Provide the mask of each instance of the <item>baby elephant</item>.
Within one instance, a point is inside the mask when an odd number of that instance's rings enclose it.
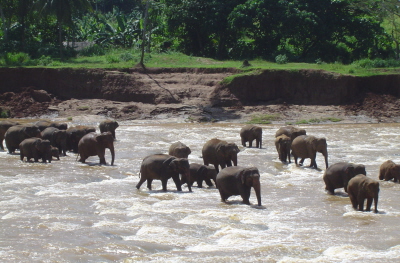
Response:
[[[280,135],[281,136],[276,137],[275,142],[276,149],[278,153],[280,161],[286,163],[288,159],[289,162],[291,162],[290,156],[291,144],[292,143],[290,137],[289,137],[284,134]]]
[[[53,147],[52,145],[51,149],[52,157],[58,158],[56,159],[59,160],[60,160],[59,155],[59,149],[57,147]]]
[[[359,174],[367,175],[366,174],[365,166],[361,164],[358,164],[342,162],[338,163],[332,165],[327,168],[323,176],[323,179],[325,183],[328,193],[334,195],[334,190],[337,188],[344,188],[345,192],[347,192],[347,186],[350,179]]]
[[[195,181],[197,184],[198,188],[202,188],[202,184],[204,180],[208,186],[213,186],[211,179],[215,182],[216,180],[217,173],[214,167],[202,165],[203,164],[194,163],[190,163],[190,177],[191,179],[189,183],[185,175],[183,175],[181,179],[181,185],[185,184],[186,183],[190,184],[191,187]]]
[[[50,164],[52,159],[51,150],[51,145],[49,140],[43,140],[39,138],[29,138],[24,140],[19,144],[20,154],[20,158],[21,162],[25,156],[28,162],[32,158],[34,158],[34,162],[38,162],[40,158],[45,164],[47,160]]]
[[[395,164],[393,161],[389,160],[385,162],[380,166],[379,176],[379,180],[383,180],[388,181],[392,179],[395,182],[399,181],[400,184],[400,165]]]
[[[249,125],[244,126],[240,131],[240,135],[242,144],[245,148],[246,146],[246,142],[249,142],[249,147],[252,147],[253,140],[256,140],[256,148],[262,148],[262,129],[261,127],[249,124]]]
[[[260,174],[257,168],[254,167],[248,168],[237,166],[233,166],[222,169],[217,175],[216,182],[222,201],[226,202],[227,198],[233,195],[241,195],[244,203],[250,205],[249,199],[250,195],[251,187],[253,187],[255,191],[258,203],[258,206],[261,206],[261,199]]]
[[[378,214],[377,206],[378,202],[379,186],[379,182],[368,177],[362,174],[358,174],[349,181],[347,189],[353,208],[360,211],[364,211],[364,202],[366,198],[367,200],[366,211],[371,211],[372,200],[374,200],[375,207],[374,212]]]

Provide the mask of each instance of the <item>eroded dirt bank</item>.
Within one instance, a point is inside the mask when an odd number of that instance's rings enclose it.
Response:
[[[194,121],[228,120],[240,120],[248,118],[255,114],[272,114],[279,115],[281,121],[294,121],[302,119],[333,117],[361,122],[397,122],[400,117],[400,75],[391,75],[367,77],[358,77],[337,74],[319,70],[286,71],[282,70],[263,70],[251,75],[246,75],[235,78],[231,83],[222,86],[221,81],[228,76],[239,73],[238,69],[195,69],[189,68],[169,69],[159,68],[145,71],[133,68],[124,70],[94,69],[0,68],[0,99],[1,107],[10,111],[12,117],[38,117],[50,114],[61,117],[69,117],[88,114],[95,115],[102,115],[120,120],[179,117]]]

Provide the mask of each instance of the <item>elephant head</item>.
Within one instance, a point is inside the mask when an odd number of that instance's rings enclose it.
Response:
[[[24,125],[23,129],[22,127],[22,132],[28,137],[26,138],[35,137],[41,138],[41,132],[38,126],[34,125]]]
[[[232,166],[232,161],[234,166],[237,166],[237,155],[240,151],[236,144],[234,143],[227,143],[223,141],[224,142],[219,143],[216,148],[216,152],[222,157],[222,161],[224,161],[227,166]]]
[[[114,163],[115,158],[114,143],[114,139],[111,133],[112,132],[105,132],[96,136],[96,140],[98,143],[100,147],[102,147],[110,149],[111,154],[112,158],[111,165],[115,164]]]
[[[328,156],[327,145],[326,138],[315,138],[312,143],[313,145],[313,149],[317,152],[322,153],[322,156],[323,154],[325,160],[326,168],[328,168]]]
[[[253,187],[255,191],[258,203],[258,206],[261,206],[261,195],[260,178],[260,174],[257,168],[253,167],[249,168],[247,168],[242,170],[239,175],[242,184],[246,185],[248,187]]]
[[[66,156],[67,144],[67,138],[68,136],[66,130],[55,130],[52,136],[52,143],[53,145],[57,145],[61,146],[62,151]]]
[[[49,163],[51,163],[52,157],[52,147],[50,141],[48,140],[37,139],[34,144],[36,149],[37,149],[40,154],[40,156],[38,157],[42,158],[43,162],[49,161]]]
[[[178,158],[171,156],[171,157],[167,159],[162,163],[167,166],[175,172],[181,174],[183,178],[184,177],[185,177],[188,183],[188,185],[189,191],[193,191],[191,190],[190,181],[191,183],[190,173],[190,168],[188,159],[184,158]]]
[[[374,207],[375,205],[374,212],[377,213],[378,213],[377,207],[378,203],[378,197],[380,189],[379,188],[379,182],[375,181],[373,181],[366,184],[366,193],[368,198],[371,198],[371,199],[367,199],[367,209],[370,208],[372,202],[372,198],[373,198],[374,202]]]

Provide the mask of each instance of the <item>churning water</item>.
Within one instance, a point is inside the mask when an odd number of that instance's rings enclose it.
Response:
[[[117,130],[115,166],[98,166],[98,157],[90,157],[87,164],[76,162],[76,157],[73,153],[49,164],[20,162],[19,156],[0,152],[0,256],[2,262],[397,262],[400,256],[400,185],[392,182],[380,182],[379,214],[354,211],[342,188],[337,191],[338,195],[332,196],[325,193],[322,177],[325,167],[322,155],[317,154],[317,163],[321,170],[298,167],[293,163],[287,165],[279,162],[274,144],[274,135],[279,125],[263,125],[263,149],[241,147],[239,134],[242,124],[176,124],[123,122]],[[241,150],[238,156],[239,166],[257,166],[261,174],[262,208],[255,206],[256,198],[253,190],[250,198],[251,206],[242,204],[239,196],[229,198],[227,204],[221,202],[218,190],[214,187],[200,189],[194,186],[191,194],[184,186],[182,192],[177,192],[173,181],[169,180],[167,192],[161,192],[161,181],[153,181],[153,190],[149,191],[144,183],[139,191],[135,188],[142,159],[151,153],[167,153],[170,144],[179,140],[191,148],[190,162],[202,163],[201,150],[204,143],[213,137],[237,143]],[[339,125],[306,125],[307,134],[327,138],[330,164],[345,161],[365,164],[368,176],[377,179],[380,164],[389,159],[400,163],[400,124],[361,124]],[[110,163],[110,154],[107,149],[106,160]],[[305,165],[310,163],[306,158]]]

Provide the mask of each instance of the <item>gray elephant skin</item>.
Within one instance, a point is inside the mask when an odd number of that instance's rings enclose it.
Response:
[[[60,160],[59,155],[59,149],[57,147],[53,147],[52,145],[51,150],[52,157],[54,157],[58,160]]]
[[[262,128],[258,126],[252,125],[251,124],[243,127],[242,128],[240,131],[241,142],[244,148],[245,146],[246,148],[246,142],[249,142],[249,147],[252,147],[252,144],[255,139],[256,141],[256,148],[262,148]]]
[[[19,149],[19,144],[24,140],[33,137],[38,137],[38,139],[41,135],[40,131],[38,127],[34,125],[27,124],[25,125],[18,125],[10,127],[5,134],[5,143],[9,153],[14,153],[16,149]]]
[[[66,123],[60,123],[47,120],[42,120],[34,123],[34,125],[38,126],[41,131],[42,131],[49,127],[54,127],[61,130],[67,130],[68,126],[68,124]]]
[[[258,203],[258,206],[261,206],[261,193],[260,178],[260,174],[257,168],[253,167],[248,168],[237,166],[229,167],[222,170],[217,175],[216,182],[222,201],[225,202],[230,196],[239,195],[242,197],[244,204],[250,204],[249,200],[250,196],[251,189],[252,187],[255,191]]]
[[[119,126],[118,122],[117,122],[114,120],[104,120],[99,124],[99,128],[101,133],[108,132],[108,131],[112,133],[113,138],[116,139],[115,131]]]
[[[92,132],[87,134],[82,137],[78,144],[78,152],[80,156],[80,162],[84,163],[87,158],[91,156],[98,156],[100,160],[100,164],[106,165],[105,154],[105,149],[107,148],[110,150],[112,159],[110,164],[113,165],[115,160],[114,139],[112,136],[111,132],[99,133]]]
[[[400,184],[400,165],[394,163],[393,161],[389,160],[385,162],[380,166],[379,176],[379,180],[383,180],[388,181],[392,179],[393,179],[394,182],[398,182],[398,180]]]
[[[355,210],[364,211],[364,202],[367,198],[366,211],[371,211],[372,200],[375,206],[374,211],[376,213],[378,213],[377,205],[378,205],[379,186],[379,182],[368,177],[364,175],[360,174],[361,175],[357,175],[350,180],[347,187],[349,196],[353,207]]]
[[[194,182],[198,182],[197,183],[198,188],[202,188],[202,184],[204,180],[209,187],[213,186],[212,180],[213,180],[215,184],[217,172],[214,167],[210,166],[206,166],[201,164],[195,163],[190,163],[189,170],[190,168],[190,181],[187,180],[186,176],[182,176],[181,179],[181,185],[185,184],[186,183],[192,187]]]
[[[334,195],[334,190],[338,188],[344,188],[345,192],[347,192],[347,188],[349,180],[355,176],[359,174],[367,175],[366,174],[365,166],[361,164],[357,164],[344,162],[339,162],[341,163],[336,163],[328,167],[325,172],[323,176],[324,181],[326,186],[325,190],[330,194]]]
[[[4,150],[3,143],[4,137],[6,132],[10,127],[15,126],[20,124],[17,122],[15,122],[6,120],[4,121],[0,121],[0,147],[3,151]]]
[[[188,158],[189,154],[191,154],[191,151],[189,147],[183,143],[179,141],[174,143],[169,147],[168,155],[174,156],[178,158]]]
[[[37,162],[38,162],[40,158],[44,164],[47,160],[50,164],[51,163],[52,157],[51,149],[51,145],[49,140],[43,140],[39,138],[27,138],[29,139],[25,139],[20,143],[19,147],[20,151],[20,159],[22,162],[25,156],[28,162],[32,157],[36,163]]]
[[[161,180],[162,186],[163,191],[167,191],[167,183],[170,178],[172,178],[175,184],[178,191],[182,191],[180,177],[179,179],[179,174],[182,174],[182,177],[186,177],[190,182],[190,175],[189,164],[188,159],[184,158],[177,158],[173,156],[164,154],[153,154],[155,155],[150,155],[144,158],[140,170],[140,179],[136,186],[138,190],[147,179],[147,188],[152,191],[151,185],[153,180]],[[190,185],[187,186],[190,192],[192,191]]]
[[[291,153],[290,155],[291,145],[292,142],[290,138],[284,134],[281,135],[275,138],[275,143],[276,149],[278,153],[278,156],[281,161],[282,162],[286,163],[288,159],[289,164],[291,161]]]
[[[202,156],[204,165],[208,166],[209,164],[213,164],[218,174],[219,170],[218,166],[221,166],[222,169],[228,166],[228,167],[232,166],[232,161],[234,166],[237,166],[238,161],[237,156],[240,151],[235,143],[229,143],[225,141],[214,138],[205,143],[202,149]]]
[[[292,154],[295,160],[296,165],[298,164],[296,159],[301,158],[300,163],[302,166],[304,161],[307,157],[311,159],[310,167],[317,169],[318,168],[316,162],[316,156],[317,152],[322,153],[325,160],[326,168],[328,168],[328,158],[327,143],[325,138],[318,138],[314,136],[300,135],[293,140],[291,148],[292,150]]]
[[[78,151],[78,144],[81,138],[85,135],[91,132],[96,132],[96,131],[95,127],[82,125],[78,125],[78,126],[68,128],[66,131],[67,131],[67,146],[68,150],[77,153]]]
[[[68,136],[66,130],[61,130],[57,128],[53,127],[48,127],[41,132],[41,135],[42,139],[46,139],[50,141],[52,146],[58,148],[59,152],[66,156],[67,146],[67,138]]]
[[[277,137],[283,134],[291,138],[291,142],[292,141],[298,136],[302,135],[306,135],[306,130],[302,129],[289,125],[290,126],[286,126],[282,127],[276,132],[275,137]]]

